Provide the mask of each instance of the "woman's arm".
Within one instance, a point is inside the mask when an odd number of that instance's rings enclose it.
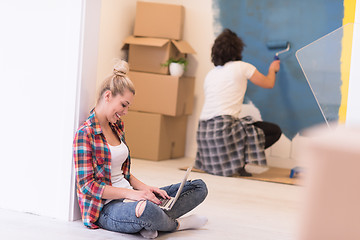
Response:
[[[88,195],[99,200],[102,198],[102,194],[104,190],[106,183],[94,181],[94,170],[92,164],[92,149],[91,142],[88,131],[85,129],[78,131],[75,136],[73,143],[73,155],[75,167],[76,178],[78,190],[83,194]]]
[[[267,76],[264,75],[257,70],[256,69],[250,80],[250,81],[256,85],[261,87],[264,88],[273,88],[275,84],[276,77],[276,73],[279,71],[280,67],[280,62],[279,60],[275,60],[270,64]]]
[[[143,200],[148,200],[153,202],[156,204],[160,204],[160,201],[152,192],[148,191],[143,191],[130,189],[114,187],[109,185],[106,185],[104,191],[102,195],[102,198],[107,199],[128,199],[136,201]]]
[[[130,196],[133,194],[132,191],[135,191],[131,189],[114,187],[109,185],[106,185],[104,189],[104,191],[102,195],[102,198],[107,199],[122,199],[126,198],[130,199]]]
[[[166,198],[170,198],[167,193],[167,192],[156,187],[150,186],[144,183],[138,179],[133,175],[131,173],[129,181],[130,183],[134,188],[135,189],[144,191],[148,191],[152,193],[154,193],[160,196],[165,199]]]
[[[106,199],[121,199],[125,198],[130,199],[137,200],[139,199],[133,199],[137,197],[135,191],[142,191],[140,190],[146,191],[148,186],[136,178],[131,174],[130,177],[129,182],[130,184],[135,190],[123,188],[114,187],[109,185],[106,185],[102,197]]]
[[[129,181],[131,185],[134,189],[143,190],[147,190],[149,186],[144,183],[135,177],[134,175],[130,174],[130,178]]]
[[[160,200],[157,198],[155,194],[157,194],[163,198],[169,198],[168,194],[165,191],[155,187],[149,186],[139,180],[131,174],[129,183],[133,186],[134,189],[119,188],[106,185],[102,196],[105,199],[128,199],[136,201],[143,200],[148,200],[153,202],[156,204],[160,204]]]

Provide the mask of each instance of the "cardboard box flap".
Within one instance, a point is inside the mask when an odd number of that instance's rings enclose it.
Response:
[[[187,53],[194,54],[196,53],[194,49],[185,41],[181,40],[177,41],[178,40],[171,40],[172,42],[178,50],[182,53]]]
[[[168,39],[156,38],[140,37],[130,36],[126,38],[123,43],[126,45],[128,44],[139,45],[148,46],[161,47],[168,43],[169,41]]]

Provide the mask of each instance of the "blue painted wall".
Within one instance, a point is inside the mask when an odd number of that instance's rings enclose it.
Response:
[[[281,63],[281,69],[277,76],[277,81],[274,89],[263,89],[254,85],[250,81],[244,102],[251,100],[260,111],[263,120],[277,123],[282,129],[284,134],[291,139],[302,130],[315,124],[324,123],[324,119],[309,86],[297,60],[295,56],[296,51],[317,39],[342,26],[344,8],[342,0],[267,0],[213,0],[213,9],[220,14],[214,17],[214,24],[233,30],[243,39],[246,45],[243,55],[243,60],[256,66],[260,72],[267,74],[269,64],[273,59],[274,54],[281,49],[275,50],[269,50],[265,44],[270,40],[282,40],[291,42],[291,48],[289,52],[280,55]],[[340,59],[339,56],[332,56]]]

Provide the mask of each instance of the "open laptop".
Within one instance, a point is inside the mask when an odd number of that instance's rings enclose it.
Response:
[[[192,167],[189,167],[187,170],[183,179],[175,196],[176,197],[172,197],[169,199],[165,199],[159,198],[162,202],[162,203],[158,205],[158,206],[164,210],[169,211],[173,206],[179,197],[181,193],[189,175],[192,169]]]

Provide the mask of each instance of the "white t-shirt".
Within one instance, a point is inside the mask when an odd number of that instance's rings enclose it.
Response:
[[[204,83],[204,91],[205,99],[203,108],[200,116],[200,120],[207,120],[219,115],[231,115],[235,117],[239,117],[247,87],[247,82],[253,75],[256,69],[254,65],[241,61],[233,61],[227,63],[223,66],[217,66],[207,73]]]
[[[112,186],[122,188],[133,189],[133,188],[124,176],[122,169],[123,164],[127,158],[129,153],[129,151],[126,145],[122,142],[120,143],[122,144],[115,146],[108,145],[111,153],[111,178]],[[106,203],[110,202],[112,200],[107,200]]]

